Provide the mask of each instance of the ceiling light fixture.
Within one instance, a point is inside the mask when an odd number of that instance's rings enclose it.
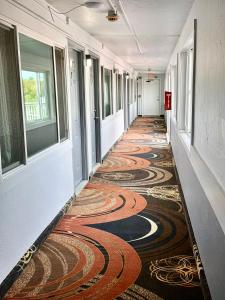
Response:
[[[113,10],[109,10],[108,13],[109,14],[105,17],[109,20],[107,21],[113,22],[117,21],[119,18],[118,13]]]

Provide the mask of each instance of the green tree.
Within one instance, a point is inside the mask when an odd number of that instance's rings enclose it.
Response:
[[[24,92],[25,102],[36,102],[38,100],[37,97],[37,91],[36,80],[32,77],[27,78],[29,79],[23,79],[23,86]]]

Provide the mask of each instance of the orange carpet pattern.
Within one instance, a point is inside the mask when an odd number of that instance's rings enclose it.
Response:
[[[163,118],[136,118],[131,127],[109,154],[90,182],[80,194],[72,203],[69,209],[39,249],[34,250],[28,264],[20,276],[9,290],[4,299],[94,299],[98,300],[123,299],[142,299],[159,300],[163,299],[180,300],[190,299],[199,300],[203,299],[199,279],[199,269],[194,258],[186,224],[179,186],[175,173],[171,150],[166,140],[166,131]]]

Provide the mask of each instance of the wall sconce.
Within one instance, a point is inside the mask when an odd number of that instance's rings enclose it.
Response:
[[[86,57],[86,63],[87,67],[91,67],[92,65],[92,59],[91,55],[87,54],[89,55],[84,56]]]

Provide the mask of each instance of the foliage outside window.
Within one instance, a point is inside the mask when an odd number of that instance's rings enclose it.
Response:
[[[50,112],[48,92],[48,72],[38,72],[22,70],[22,77],[24,97],[25,110],[26,116],[26,120],[27,124],[35,124],[46,121],[50,120]]]

